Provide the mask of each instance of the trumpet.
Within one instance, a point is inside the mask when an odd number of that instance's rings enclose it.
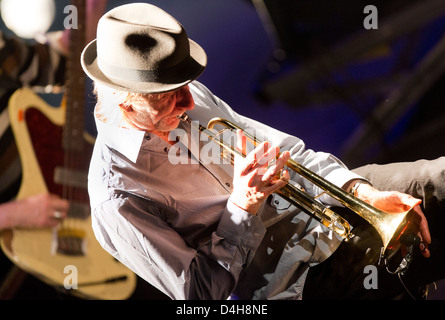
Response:
[[[389,213],[381,210],[369,204],[330,182],[292,159],[289,159],[286,165],[289,169],[294,171],[298,174],[323,190],[323,193],[333,198],[368,222],[377,232],[380,237],[382,244],[381,252],[383,253],[388,249],[397,249],[400,244],[400,236],[407,230],[412,209],[399,213]],[[299,186],[289,183],[276,192],[281,196],[297,207],[310,215],[331,230],[347,241],[353,237],[352,227],[348,221],[328,207],[316,199],[318,198],[310,195]],[[178,118],[197,127],[200,132],[206,135],[230,154],[245,157],[246,155],[226,142],[221,137],[221,133],[225,130],[244,130],[229,120],[222,118],[212,118],[205,127],[194,121],[185,113]],[[244,133],[247,139],[252,142],[255,146],[261,143],[258,139],[247,132]],[[220,131],[213,130],[216,125],[221,125],[225,128]]]

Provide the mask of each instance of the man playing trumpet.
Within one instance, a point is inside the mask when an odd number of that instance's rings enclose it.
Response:
[[[189,38],[181,25],[172,17],[157,7],[147,4],[130,4],[113,9],[102,17],[98,25],[97,38],[84,49],[82,63],[85,73],[95,81],[98,100],[95,112],[98,134],[89,175],[89,188],[92,210],[93,228],[99,241],[106,250],[172,299],[226,299],[231,296],[246,299],[297,299],[322,297],[312,290],[305,290],[323,276],[310,271],[335,257],[337,251],[343,254],[343,238],[275,193],[290,181],[295,182],[325,205],[338,205],[337,201],[323,194],[320,188],[284,168],[290,158],[339,187],[384,211],[400,212],[414,207],[415,235],[420,239],[423,255],[428,258],[430,237],[426,220],[419,206],[420,201],[409,195],[395,191],[382,192],[372,187],[368,180],[349,170],[332,155],[307,149],[303,141],[238,114],[196,80],[205,68],[207,60],[204,50]],[[191,123],[180,119],[185,113],[194,121],[204,124],[214,117],[225,118],[247,131],[255,131],[265,140],[245,157],[236,157],[234,169],[229,163],[216,161],[211,153],[207,160],[200,151],[213,141],[193,138]],[[171,164],[169,157],[182,141],[188,141],[180,146],[187,149],[186,156],[193,160],[183,164]],[[361,293],[362,288],[352,288],[331,293],[339,298]],[[396,276],[397,292],[380,292],[371,298],[386,298],[403,290]],[[243,150],[244,133],[238,131],[238,150]],[[183,140],[171,132],[178,129],[188,138]],[[363,268],[359,274],[348,276],[354,281],[363,274]],[[358,256],[366,261],[366,250],[361,250]]]

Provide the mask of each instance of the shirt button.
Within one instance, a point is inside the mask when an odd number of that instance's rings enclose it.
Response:
[[[145,138],[147,139],[145,140],[150,140],[152,138],[148,135],[147,134]]]
[[[227,187],[231,187],[231,184],[228,182],[225,183]]]
[[[170,148],[166,147],[164,148],[164,152],[168,153],[169,149]]]

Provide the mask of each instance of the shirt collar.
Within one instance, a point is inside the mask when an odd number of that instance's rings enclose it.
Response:
[[[96,125],[98,132],[98,139],[100,139],[108,146],[112,148],[122,154],[126,157],[132,162],[136,162],[145,134],[145,132],[137,129],[125,128],[114,125],[108,124],[96,118]]]

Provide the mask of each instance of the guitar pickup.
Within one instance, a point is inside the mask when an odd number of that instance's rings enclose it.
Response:
[[[70,204],[68,212],[67,217],[76,219],[80,219],[82,220],[87,219],[90,215],[90,209],[89,205],[81,202],[74,201],[70,201]]]
[[[70,227],[63,227],[58,230],[53,232],[53,255],[55,251],[59,254],[71,256],[84,256],[86,253],[86,243],[85,232],[84,230]]]
[[[56,167],[54,174],[54,181],[55,183],[71,187],[74,187],[86,189],[88,184],[87,173],[84,171],[66,168],[64,167]]]

